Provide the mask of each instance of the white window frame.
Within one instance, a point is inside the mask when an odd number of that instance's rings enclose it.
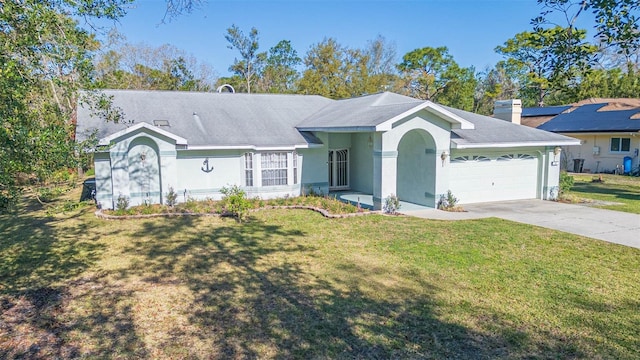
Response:
[[[245,152],[242,157],[242,176],[245,187],[263,187],[286,186],[290,186],[297,185],[300,181],[300,162],[301,160],[298,153],[294,151],[264,151],[260,152]],[[286,179],[283,177],[280,178],[282,183],[282,179],[286,180],[286,184],[275,184],[265,185],[263,180],[263,170],[279,170],[275,168],[263,169],[263,159],[270,154],[275,154],[286,154],[286,168],[278,168],[281,170],[286,170]],[[250,178],[248,172],[251,172]],[[246,181],[250,179],[252,182]]]
[[[291,153],[292,158],[291,162],[292,166],[291,177],[292,175],[292,181],[290,181],[291,184],[296,185],[297,185],[299,181],[298,166],[299,161],[297,151],[296,153],[295,151]]]
[[[246,152],[248,153],[244,153],[243,159],[244,167],[244,173],[243,171],[245,186],[248,187],[252,187],[256,184],[255,173],[255,164],[256,154],[250,152]],[[250,184],[249,181],[247,181],[250,180]]]
[[[612,137],[610,140],[610,153],[629,153],[631,150],[631,138],[627,137]],[[613,150],[614,140],[617,140],[618,150]],[[625,140],[627,140],[627,142],[628,147],[625,151],[623,148],[623,142]]]
[[[262,187],[275,186],[285,186],[291,183],[289,176],[291,171],[289,167],[291,163],[290,156],[291,152],[277,151],[271,151],[269,152],[264,152],[260,154],[260,168],[261,179],[260,183]],[[270,174],[274,175],[267,178],[264,176]],[[268,184],[264,182],[268,180]]]

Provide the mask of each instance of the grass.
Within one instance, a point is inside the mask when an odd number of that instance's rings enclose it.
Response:
[[[242,225],[230,218],[190,217],[106,221],[95,218],[90,207],[64,208],[54,215],[27,198],[16,215],[0,215],[0,358],[170,358],[426,358],[442,359],[525,358],[600,358],[635,359],[639,352],[640,294],[640,250],[497,219],[448,222],[376,215],[329,220],[306,210],[270,210],[253,213]],[[66,199],[79,197],[79,193],[70,193]]]
[[[591,174],[571,174],[575,178],[575,183],[568,195],[575,198],[615,203],[615,204],[596,205],[597,207],[602,208],[632,213],[640,214],[640,177],[634,177],[626,176],[601,174],[603,182],[594,181],[599,179],[600,174],[595,175]]]

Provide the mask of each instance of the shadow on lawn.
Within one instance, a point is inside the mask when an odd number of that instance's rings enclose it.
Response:
[[[550,337],[542,344],[534,344],[525,331],[514,330],[511,324],[497,322],[493,332],[480,333],[460,325],[440,320],[434,298],[439,290],[437,286],[416,276],[414,280],[422,291],[396,284],[384,285],[378,294],[366,288],[386,275],[384,267],[372,270],[353,263],[337,265],[340,275],[334,278],[314,273],[309,266],[315,257],[316,245],[307,241],[307,234],[297,229],[295,223],[272,225],[253,219],[243,224],[232,223],[196,233],[188,233],[189,220],[172,221],[162,225],[148,223],[142,232],[161,237],[161,241],[154,242],[138,241],[128,250],[144,256],[144,270],[139,270],[139,275],[154,273],[146,281],[161,283],[164,277],[183,280],[195,296],[188,315],[191,324],[197,326],[199,338],[216,351],[208,355],[217,358],[440,358],[471,359],[522,356],[531,350],[543,357],[562,354],[569,358],[584,356],[570,341]],[[128,270],[143,269],[140,263]]]
[[[25,291],[47,286],[56,281],[73,278],[95,262],[104,247],[96,242],[97,236],[91,234],[89,226],[81,222],[77,222],[72,225],[66,225],[68,220],[80,216],[80,212],[72,213],[61,218],[50,218],[45,216],[40,212],[34,211],[29,199],[25,199],[22,207],[30,210],[8,215],[0,215],[0,280],[0,294],[7,294]]]
[[[640,201],[640,194],[636,191],[630,190],[621,185],[614,186],[612,185],[608,185],[604,186],[597,183],[576,183],[571,189],[572,192],[577,193],[590,193],[608,195],[615,198],[611,200],[620,199],[635,200]]]
[[[99,235],[91,232],[92,218],[80,218],[93,210],[89,209],[46,217],[41,209],[26,198],[21,205],[22,212],[0,216],[0,325],[0,359],[17,359],[74,358],[85,356],[107,357],[118,349],[131,349],[131,354],[144,354],[144,347],[140,344],[133,327],[130,309],[127,304],[131,293],[113,288],[96,276],[90,278],[78,277],[100,258],[105,246],[98,243]],[[87,351],[85,344],[68,343],[68,334],[81,332],[93,350]],[[71,301],[83,304],[86,308],[82,315],[69,315],[66,308]]]

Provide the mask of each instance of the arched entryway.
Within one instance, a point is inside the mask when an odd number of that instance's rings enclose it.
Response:
[[[128,155],[129,188],[131,205],[136,205],[146,203],[155,204],[161,202],[160,166],[157,146],[154,141],[146,137],[140,137],[133,140],[129,146]]]
[[[436,165],[435,142],[433,138],[427,131],[419,129],[415,129],[407,132],[401,139],[398,145],[397,170],[397,195],[401,201],[408,202],[425,206],[434,207],[435,201]]]

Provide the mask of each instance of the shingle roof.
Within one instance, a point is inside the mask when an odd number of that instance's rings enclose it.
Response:
[[[296,126],[300,129],[337,128],[360,128],[374,127],[404,112],[412,109],[424,103],[425,101],[389,92],[384,92],[377,94],[349,99],[339,100],[313,114],[301,122]]]
[[[279,146],[306,145],[312,138],[297,131],[295,125],[308,116],[335,101],[319,96],[255,94],[208,93],[165,91],[103,90],[104,94],[111,97],[113,104],[124,111],[125,120],[132,120],[136,123],[144,122],[154,125],[154,120],[168,120],[170,126],[161,128],[188,140],[189,146],[239,146],[246,145],[262,147]],[[106,123],[101,118],[91,116],[89,108],[79,106],[77,115],[78,121],[77,133],[78,140],[83,140],[92,129],[98,129],[98,139],[126,128],[125,124]]]
[[[507,121],[477,114],[445,106],[442,107],[461,117],[469,121],[475,125],[475,129],[470,130],[466,129],[456,129],[452,130],[452,142],[459,147],[487,144],[508,144],[521,143],[524,147],[528,144],[553,143],[560,146],[564,143],[577,142],[575,139],[565,136],[511,123]]]
[[[640,112],[640,108],[628,110],[621,110],[599,111],[608,104],[602,103],[600,104],[588,104],[577,107],[573,111],[560,114],[538,127],[538,129],[554,132],[605,132],[628,131],[640,131],[640,119],[635,119],[631,117]]]
[[[167,120],[170,126],[160,128],[187,140],[189,146],[210,146],[285,147],[321,143],[309,130],[370,129],[413,109],[419,110],[429,105],[438,109],[439,105],[388,92],[344,100],[333,100],[319,96],[297,95],[209,93],[158,91],[119,90],[103,90],[104,94],[112,98],[113,104],[124,111],[125,120],[154,125],[154,120]],[[519,145],[562,144],[575,139],[448,107],[441,107],[473,125],[475,129],[452,129],[452,142],[459,147],[468,146],[510,146]],[[106,123],[103,119],[93,116],[87,107],[78,106],[77,139],[82,141],[92,129],[98,129],[98,138],[102,139],[126,128],[125,124]]]

